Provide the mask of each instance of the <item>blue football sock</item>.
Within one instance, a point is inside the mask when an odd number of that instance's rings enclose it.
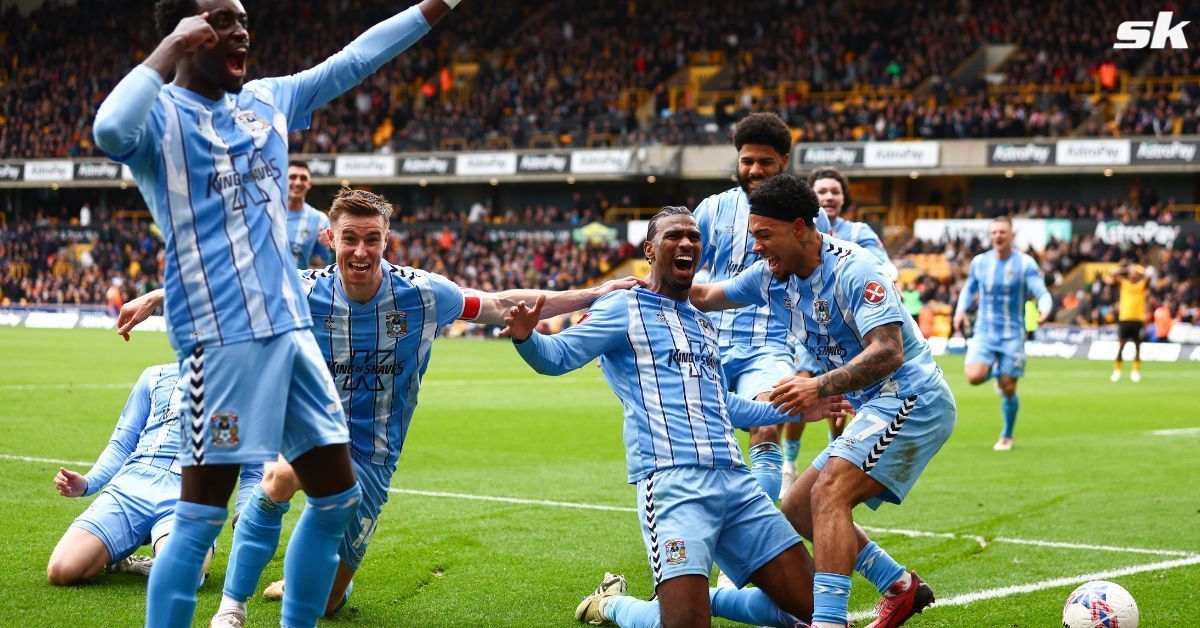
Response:
[[[283,516],[290,508],[290,503],[278,503],[268,498],[260,485],[255,487],[251,498],[245,506],[236,526],[223,589],[223,594],[237,601],[245,602],[257,589],[263,570],[276,552],[279,542]]]
[[[357,482],[351,488],[341,493],[322,498],[308,497],[306,507],[293,533],[285,554],[284,571],[286,585],[283,603],[281,624],[295,628],[314,627],[325,608],[339,561],[337,550],[361,500],[361,489]]]
[[[778,500],[782,484],[782,475],[783,452],[778,444],[771,442],[765,442],[754,446],[750,451],[751,473],[772,502]]]
[[[848,606],[852,579],[847,575],[820,572],[814,575],[814,604],[813,623],[821,621],[837,624],[846,624],[848,620]]]
[[[622,628],[657,628],[661,626],[660,607],[658,601],[645,601],[629,596],[615,596],[607,601],[602,613],[611,621]]]
[[[796,462],[797,460],[801,445],[801,439],[796,439],[794,440],[786,439],[784,441],[784,456],[786,461],[791,462]]]
[[[726,587],[722,588],[710,588],[710,606],[712,616],[719,617],[754,626],[767,626],[789,628],[796,626],[799,619],[784,611],[773,602],[765,592],[757,588],[749,588],[737,589]]]
[[[1004,425],[1002,436],[1006,438],[1012,438],[1015,424],[1019,407],[1019,400],[1018,395],[1014,393],[1012,396],[1002,396],[1002,410]]]
[[[196,605],[196,592],[201,576],[204,559],[228,516],[228,509],[178,500],[175,510],[175,520],[170,534],[151,571],[147,593],[146,626],[167,627],[191,627]]]
[[[887,592],[890,587],[906,573],[906,569],[900,565],[885,551],[872,541],[867,544],[859,553],[854,568],[858,572],[874,585],[881,594]]]

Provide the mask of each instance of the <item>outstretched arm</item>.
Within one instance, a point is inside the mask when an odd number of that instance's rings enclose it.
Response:
[[[776,424],[784,422],[812,422],[832,418],[839,419],[852,410],[851,405],[840,395],[820,400],[809,409],[799,413],[788,415],[767,402],[752,400],[727,391],[726,396],[727,415],[734,428],[745,428]]]
[[[312,111],[346,92],[411,46],[428,32],[434,24],[447,14],[461,0],[423,0],[419,4],[377,24],[366,31],[340,51],[314,67],[294,75],[275,79],[282,88],[295,90],[290,107],[285,107],[290,116],[289,125],[293,130],[306,127],[306,118]]]
[[[85,490],[83,496],[92,495],[109,482],[133,452],[150,413],[151,407],[149,371],[143,373],[131,392],[121,416],[110,438],[109,442],[89,472],[84,476]]]
[[[575,290],[559,291],[529,290],[518,289],[494,293],[480,293],[480,312],[473,322],[494,325],[504,325],[507,313],[521,302],[534,303],[540,298],[544,298],[544,304],[540,312],[541,319],[548,318],[583,309],[592,305],[596,300],[612,291],[626,289],[645,284],[643,280],[633,277],[626,277],[621,279],[611,280],[591,288]]]
[[[693,284],[689,294],[690,302],[699,310],[704,312],[733,309],[743,307],[747,304],[733,301],[727,297],[725,287],[729,281],[710,284]]]
[[[625,323],[620,309],[601,305],[595,308],[578,324],[558,334],[547,336],[535,331],[546,299],[539,296],[531,308],[524,301],[513,307],[503,319],[507,327],[503,332],[512,338],[518,353],[536,372],[546,375],[560,375],[578,368],[610,350],[625,337]]]
[[[848,363],[816,378],[789,376],[781,379],[770,395],[771,403],[782,411],[791,414],[811,408],[818,404],[819,399],[847,393],[865,388],[892,374],[903,364],[904,352],[900,323],[889,323],[870,330],[864,338],[867,343],[866,348]]]

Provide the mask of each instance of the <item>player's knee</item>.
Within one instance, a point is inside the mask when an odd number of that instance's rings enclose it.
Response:
[[[289,502],[299,489],[299,482],[293,469],[287,465],[269,465],[265,468],[261,484],[263,491],[267,497],[276,502],[283,503]]]
[[[811,493],[797,493],[794,497],[790,490],[779,508],[797,533],[806,539],[812,540]]]
[[[52,558],[47,567],[47,578],[50,584],[54,586],[70,586],[78,583],[84,579],[84,566],[73,561],[56,558]]]
[[[812,517],[819,517],[825,512],[836,511],[851,506],[848,497],[848,491],[844,490],[838,486],[837,478],[831,474],[823,472],[812,486],[810,498],[810,511]]]
[[[1008,376],[1002,376],[999,380],[999,387],[1003,395],[1007,396],[1011,396],[1016,393],[1017,387],[1017,381],[1015,378]]]
[[[779,430],[777,426],[761,426],[750,434],[749,443],[751,447],[759,444],[771,442],[772,443],[778,443],[779,439]]]

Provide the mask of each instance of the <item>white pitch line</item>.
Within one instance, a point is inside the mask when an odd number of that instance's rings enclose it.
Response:
[[[455,498],[479,501],[497,502],[527,505],[535,505],[581,509],[636,513],[638,509],[634,508],[557,501],[528,499],[455,493],[427,491],[408,489],[388,488],[389,492],[401,494],[407,494],[431,497]]]
[[[937,600],[931,609],[955,606],[963,606],[980,601],[1039,591],[1053,588],[1074,585],[1096,580],[1109,580],[1120,577],[1151,571],[1171,569],[1200,564],[1200,554],[1183,558],[1067,577],[1046,580],[1028,584],[1007,586],[957,595],[944,599]],[[849,617],[850,621],[858,621],[874,617],[874,610],[852,612]]]
[[[103,383],[99,384],[91,383],[82,383],[74,384],[70,383],[48,384],[4,384],[0,385],[0,391],[17,391],[50,390],[93,389],[130,389],[135,385],[134,381],[129,383]]]
[[[1170,436],[1193,435],[1200,435],[1200,427],[1194,428],[1186,428],[1172,429],[1154,430],[1149,433],[1158,436]]]
[[[428,497],[450,498],[490,502],[616,512],[637,513],[637,508],[583,503],[434,491],[394,488],[389,488],[388,492]],[[990,543],[1007,543],[1055,548],[1113,552],[1196,558],[1200,555],[1186,551],[1085,544],[1006,537],[991,538]],[[865,530],[877,533],[897,535],[913,538],[942,538],[954,540],[970,540],[985,548],[990,542],[984,536],[864,526]],[[93,462],[75,461],[4,454],[0,454],[0,459],[65,465],[90,466]]]
[[[0,459],[30,462],[38,462],[59,465],[86,466],[90,468],[94,463],[94,461],[89,462],[33,457],[22,456],[6,454],[0,454]]]

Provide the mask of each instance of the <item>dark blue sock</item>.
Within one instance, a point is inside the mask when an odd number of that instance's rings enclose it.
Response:
[[[157,556],[150,576],[147,593],[146,626],[170,628],[191,626],[196,604],[196,592],[201,579],[203,562],[228,516],[228,509],[182,501],[176,503],[174,524],[162,550]]]

